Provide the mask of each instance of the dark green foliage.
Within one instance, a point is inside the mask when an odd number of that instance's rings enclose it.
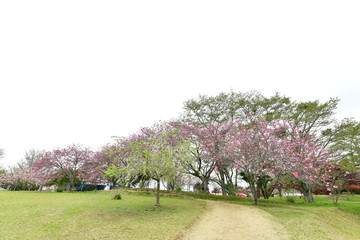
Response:
[[[120,193],[118,193],[114,195],[113,199],[116,200],[121,200],[122,198]]]
[[[291,203],[295,203],[295,197],[293,196],[287,196],[286,199],[286,201]]]
[[[70,180],[67,175],[63,174],[59,174],[59,176],[55,179],[52,181],[44,185],[46,186],[50,186],[54,185],[59,189],[62,191],[65,190],[70,190]],[[76,177],[74,181],[74,186],[79,186],[81,183],[80,179],[79,179]]]
[[[204,185],[199,182],[198,182],[192,187],[194,188],[194,192],[199,193],[203,193],[205,191],[203,186]]]

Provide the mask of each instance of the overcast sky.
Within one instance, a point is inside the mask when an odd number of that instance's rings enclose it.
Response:
[[[49,150],[76,143],[97,147],[111,141],[111,135],[126,136],[143,126],[149,126],[159,121],[178,117],[182,110],[183,102],[200,94],[216,95],[220,92],[257,90],[269,96],[277,91],[298,101],[315,100],[325,101],[333,97],[340,97],[337,118],[354,117],[360,121],[360,1],[208,1],[185,0],[177,1],[66,1],[26,1],[0,1],[0,147],[6,151],[6,155],[0,162],[2,166],[13,165],[23,157],[25,150],[33,148]]]

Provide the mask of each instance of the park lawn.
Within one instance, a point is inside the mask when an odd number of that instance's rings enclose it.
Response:
[[[122,193],[122,200],[113,200],[114,192],[107,191],[63,193],[55,192],[22,192],[0,191],[0,239],[40,239],[44,240],[69,239],[165,239],[174,239],[200,215],[206,209],[206,203],[200,200],[190,199],[169,198],[161,197],[161,208],[154,207],[155,201],[154,196],[147,196]]]
[[[290,197],[295,202],[289,202],[286,197],[273,197],[268,200],[260,199],[258,206],[254,206],[251,198],[244,198],[233,196],[223,196],[207,194],[203,194],[184,192],[162,191],[163,196],[172,196],[188,198],[194,198],[229,202],[256,207],[261,209],[271,214],[273,220],[278,222],[284,226],[287,234],[291,240],[343,240],[360,240],[360,195],[342,195],[338,203],[334,204],[333,200],[328,196],[314,196],[316,203],[305,203],[302,197]],[[155,194],[155,191],[151,189],[138,189],[139,194]]]
[[[339,201],[338,204],[334,204],[328,196],[315,196],[315,203],[305,203],[301,198],[297,198],[294,204],[286,202],[286,198],[276,198],[267,202],[267,200],[262,200],[259,207],[272,215],[274,219],[283,225],[291,239],[296,240],[311,239],[328,240],[326,239],[341,240],[353,240],[360,239],[360,195],[354,196],[342,196],[342,200]]]

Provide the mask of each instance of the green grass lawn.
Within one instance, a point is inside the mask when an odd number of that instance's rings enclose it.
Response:
[[[285,227],[291,239],[296,240],[309,239],[307,240],[314,239],[325,240],[329,239],[338,240],[353,240],[360,239],[360,195],[355,196],[343,196],[341,201],[336,206],[328,196],[315,196],[315,203],[304,203],[302,199],[298,198],[296,199],[295,203],[287,203],[286,198],[280,199],[278,198],[267,202],[263,201],[259,208],[260,208],[268,212],[280,223]]]
[[[153,189],[140,192],[122,192],[122,200],[112,200],[116,192],[109,191],[64,193],[50,192],[18,192],[0,191],[0,240],[13,239],[19,240],[26,239],[80,239],[176,239],[182,231],[192,224],[206,208],[206,202],[194,198],[233,202],[237,204],[253,205],[251,199],[232,196],[219,196],[169,191],[163,191],[161,201],[162,207],[154,208],[155,198]],[[283,225],[291,239],[320,239],[352,240],[360,239],[360,195],[355,196],[343,196],[341,201],[336,206],[328,196],[315,196],[315,203],[305,203],[297,196],[294,203],[288,201],[284,198],[272,198],[268,200],[260,200],[257,207],[271,214],[275,220]]]
[[[154,208],[155,197],[122,193],[122,200],[113,200],[114,192],[77,192],[73,193],[43,192],[20,192],[0,191],[0,240],[13,239],[19,240],[24,239],[44,240],[69,239],[170,239],[176,238],[181,231],[192,223],[205,208],[206,204],[202,200],[171,198],[161,198],[162,207]]]
[[[278,222],[284,226],[291,240],[360,240],[360,195],[342,195],[338,203],[334,204],[333,200],[328,196],[314,196],[316,202],[312,203],[304,202],[303,197],[293,197],[294,202],[289,202],[286,197],[281,198],[279,197],[271,198],[268,200],[260,199],[257,207],[271,214],[274,220]],[[207,197],[210,199],[222,201],[227,201],[238,204],[253,206],[251,198],[241,198],[233,196],[212,196]],[[201,198],[207,198],[206,196],[199,194],[195,195]]]
[[[254,206],[263,210],[271,214],[274,220],[278,222],[284,226],[289,236],[292,240],[352,240],[360,240],[360,195],[342,195],[338,203],[334,204],[332,200],[329,196],[315,196],[315,203],[310,203],[304,202],[303,198],[299,197],[293,197],[294,202],[289,202],[286,197],[280,198],[281,197],[270,198],[269,200],[259,199],[259,206]],[[180,193],[168,191],[163,193],[166,196],[175,196],[192,197],[220,201],[226,201],[238,204],[253,206],[252,202],[251,198],[242,198],[234,196],[218,196],[206,194],[186,193],[184,192]],[[145,190],[147,194],[153,192],[153,190]]]

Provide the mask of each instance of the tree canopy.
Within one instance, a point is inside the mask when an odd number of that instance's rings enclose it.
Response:
[[[40,151],[32,150],[26,153],[24,160],[15,167],[1,175],[0,184],[10,186],[15,189],[33,189],[37,186],[54,183],[67,183],[69,190],[73,190],[77,184],[110,182],[114,185],[145,187],[151,178],[157,185],[157,195],[156,206],[160,206],[160,183],[163,182],[169,188],[181,187],[185,182],[192,183],[197,191],[208,193],[210,183],[220,187],[223,195],[236,195],[239,191],[246,192],[252,196],[255,204],[260,196],[268,199],[276,188],[281,195],[281,189],[291,188],[299,190],[307,201],[313,201],[312,193],[316,190],[325,193],[335,193],[339,187],[340,180],[348,184],[357,184],[360,168],[360,123],[353,119],[335,120],[335,112],[339,99],[332,98],[324,102],[318,100],[299,102],[278,93],[268,97],[256,91],[242,93],[232,91],[212,96],[202,95],[184,102],[184,111],[178,118],[168,122],[163,122],[142,128],[137,132],[125,137],[117,137],[114,142],[103,146],[98,152],[76,144],[48,151]],[[0,148],[0,156],[4,154]]]

